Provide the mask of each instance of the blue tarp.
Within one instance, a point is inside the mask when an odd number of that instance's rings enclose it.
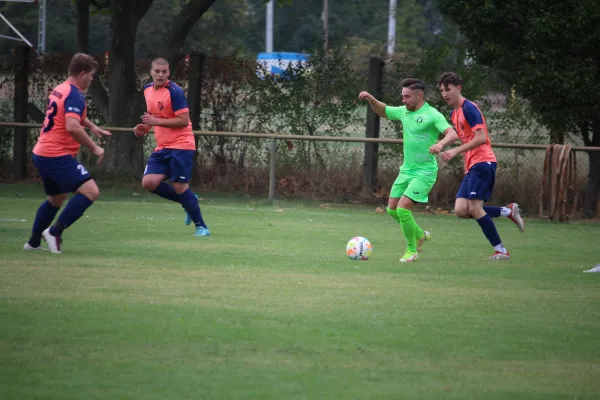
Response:
[[[305,63],[308,59],[309,55],[301,53],[285,52],[274,52],[268,53],[264,52],[257,55],[257,63],[265,67],[270,74],[283,76],[285,70],[291,62],[295,66],[298,62]],[[258,75],[262,77],[262,70],[258,69]]]

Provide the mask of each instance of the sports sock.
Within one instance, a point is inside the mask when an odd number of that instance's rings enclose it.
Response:
[[[399,217],[397,213],[397,210],[393,210],[388,207],[387,209],[387,213],[399,223]]]
[[[161,182],[152,193],[156,194],[161,197],[174,202],[180,202],[180,198],[172,186],[164,182]]]
[[[42,232],[50,226],[60,208],[55,207],[47,200],[41,204],[37,211],[32,230],[31,236],[28,242],[32,247],[39,247],[41,243]]]
[[[196,197],[189,188],[186,191],[179,195],[179,201],[182,205],[194,223],[196,227],[202,227],[207,228],[202,216],[198,201]]]
[[[494,223],[491,217],[487,214],[478,220],[477,221],[481,228],[484,234],[492,246],[497,246],[502,244],[501,240]]]
[[[504,245],[502,243],[498,244],[500,245],[494,246],[494,250],[502,253],[506,253],[508,252]]]
[[[424,236],[424,232],[416,222],[415,220],[416,231],[415,229],[415,238],[417,241],[423,237]]]
[[[397,214],[403,231],[407,241],[407,248],[409,252],[415,253],[417,252],[416,241],[416,233],[419,228],[415,221],[411,211],[403,208],[397,208]]]
[[[61,236],[62,232],[78,220],[83,215],[87,208],[93,204],[93,201],[92,201],[82,194],[76,193],[69,201],[66,207],[60,215],[57,222],[50,228],[50,233],[55,236]]]
[[[511,209],[507,207],[489,206],[484,206],[483,208],[486,213],[487,214],[492,218],[502,217],[506,217],[510,216],[511,212]]]

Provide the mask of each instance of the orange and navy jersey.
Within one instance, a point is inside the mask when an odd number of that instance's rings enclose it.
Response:
[[[58,157],[68,155],[76,156],[79,150],[80,145],[71,135],[66,126],[66,119],[71,117],[78,119],[82,125],[87,115],[86,101],[85,96],[78,87],[67,81],[54,88],[48,97],[48,106],[43,126],[37,143],[33,150],[34,154],[44,157]]]
[[[156,117],[170,119],[189,111],[183,89],[172,82],[168,81],[165,86],[157,90],[152,83],[144,85],[144,92],[147,108],[147,112]],[[166,148],[170,149],[191,150],[196,150],[194,137],[191,122],[185,127],[177,128],[173,128],[154,126],[155,139],[157,144],[156,151]]]
[[[473,165],[482,162],[496,162],[496,158],[491,146],[487,125],[484,116],[476,105],[471,101],[464,99],[463,103],[459,109],[453,110],[450,116],[452,122],[463,144],[471,141],[474,137],[474,133],[479,129],[483,129],[486,137],[486,143],[464,153],[465,172],[468,172]]]

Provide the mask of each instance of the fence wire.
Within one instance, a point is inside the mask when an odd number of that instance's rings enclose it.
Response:
[[[308,196],[321,199],[352,199],[362,192],[365,144],[349,142],[314,142],[284,139],[277,141],[277,195]],[[264,194],[268,192],[270,150],[269,141],[257,138],[239,138],[216,136],[201,136],[198,143],[198,166],[196,184],[199,190],[229,190],[255,194]],[[236,60],[209,59],[204,64],[205,83],[202,96],[201,127],[207,130],[249,132],[269,132],[268,116],[253,114],[251,109],[241,107],[246,95],[243,83],[236,86],[230,82],[243,82],[257,76],[248,74],[248,59],[243,74]],[[498,165],[496,186],[490,202],[500,204],[517,201],[530,214],[537,213],[544,168],[545,149],[509,148],[495,148]],[[55,54],[32,58],[30,65],[29,84],[30,103],[44,111],[48,91],[65,79],[65,73],[71,54]],[[377,189],[368,196],[384,204],[390,187],[402,162],[402,144],[379,144],[377,179]],[[454,201],[454,196],[463,176],[462,160],[457,158],[448,164],[441,163],[437,182],[430,197],[430,205],[434,208],[450,209]],[[14,93],[13,70],[14,54],[0,55],[0,120],[13,121]],[[4,180],[11,180],[13,128],[0,127],[0,177]],[[574,187],[582,200],[585,196],[589,169],[587,152],[578,151]],[[339,136],[345,137],[365,137],[366,106],[357,110],[355,118]],[[383,118],[380,122],[380,138],[401,138],[401,127]],[[174,70],[174,78],[185,90],[187,83],[186,60],[182,61]],[[149,58],[137,62],[137,73],[140,86],[148,78]],[[107,61],[104,55],[97,55],[101,67],[96,78],[106,82]],[[144,156],[147,160],[155,145],[153,136],[148,136],[144,144]],[[90,118],[100,124],[106,123],[91,101],[89,114]],[[39,129],[28,129],[28,143],[30,153],[39,133]],[[218,101],[229,102],[226,115],[219,114]],[[495,134],[491,128],[492,142],[505,141],[505,136]],[[36,179],[35,169],[30,164],[28,170],[31,179]],[[83,161],[89,163],[90,155],[83,151]],[[519,140],[532,142],[529,137],[515,136]]]

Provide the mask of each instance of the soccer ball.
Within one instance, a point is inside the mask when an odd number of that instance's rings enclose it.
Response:
[[[350,259],[355,260],[367,260],[371,254],[372,250],[372,246],[368,239],[358,236],[352,238],[347,244],[346,249],[346,253]]]

